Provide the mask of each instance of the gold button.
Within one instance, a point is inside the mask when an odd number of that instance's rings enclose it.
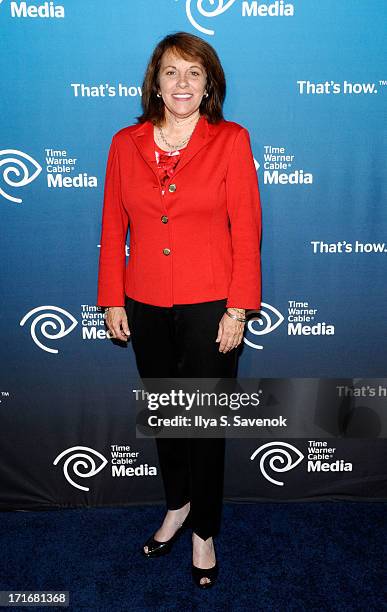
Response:
[[[163,254],[165,255],[169,255],[170,253],[170,249],[168,248],[164,248],[163,250]]]
[[[161,221],[164,223],[167,223],[168,221],[168,217],[164,215],[161,217]]]
[[[175,192],[176,190],[176,185],[174,184],[170,184],[168,188],[169,192]]]

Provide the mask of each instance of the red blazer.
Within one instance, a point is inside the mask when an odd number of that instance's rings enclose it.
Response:
[[[195,303],[227,298],[227,306],[259,310],[261,303],[261,275],[260,260],[261,210],[257,175],[253,159],[248,131],[237,123],[224,120],[217,124],[210,124],[203,114],[197,123],[192,136],[162,194],[154,151],[153,125],[150,121],[125,127],[113,136],[108,157],[105,182],[98,278],[97,306],[124,306],[126,295],[144,303],[169,307],[174,304]],[[128,225],[130,229],[129,259],[126,267],[125,248]]]

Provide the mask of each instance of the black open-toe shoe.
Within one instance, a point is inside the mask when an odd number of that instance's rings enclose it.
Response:
[[[164,542],[158,541],[152,536],[147,540],[143,546],[142,550],[143,554],[147,557],[157,557],[168,554],[171,550],[173,545],[184,531],[191,526],[191,508],[189,512],[182,524],[177,530],[173,536],[168,540]],[[146,545],[148,548],[148,552],[145,552],[144,548]]]
[[[193,565],[193,563],[191,567],[192,571],[192,576],[195,583],[199,588],[203,589],[212,587],[216,581],[218,574],[218,563],[216,562],[214,567],[206,569],[199,568]],[[201,583],[200,580],[203,578],[209,578],[210,582]]]

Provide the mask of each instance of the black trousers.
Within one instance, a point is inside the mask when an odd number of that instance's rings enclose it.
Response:
[[[125,307],[138,370],[141,378],[195,377],[236,377],[238,347],[224,353],[219,352],[219,343],[215,342],[219,323],[225,311],[227,299],[191,304],[181,304],[170,307],[162,307],[144,304],[126,296]],[[178,509],[190,501],[193,531],[204,540],[219,533],[222,513],[224,474],[225,438],[155,438],[165,493],[167,509]]]

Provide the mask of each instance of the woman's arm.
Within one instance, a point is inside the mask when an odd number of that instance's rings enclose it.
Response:
[[[230,220],[233,256],[233,268],[227,303],[227,307],[259,310],[261,305],[261,266],[260,251],[261,229],[261,210],[258,180],[251,148],[250,139],[247,129],[242,128],[236,136],[229,162],[226,178],[227,208]]]
[[[103,211],[102,216],[102,224],[100,246],[97,305],[102,306],[124,306],[125,302],[125,244],[129,221],[128,216],[122,203],[119,159],[115,135],[113,137],[109,151],[105,177]]]

